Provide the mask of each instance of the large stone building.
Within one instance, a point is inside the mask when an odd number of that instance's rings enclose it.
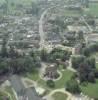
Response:
[[[57,71],[57,67],[56,64],[52,64],[54,65],[50,65],[46,68],[45,72],[44,77],[47,77],[49,79],[55,79],[59,76]]]

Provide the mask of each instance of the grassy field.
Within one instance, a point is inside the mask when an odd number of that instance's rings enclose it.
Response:
[[[64,88],[65,83],[72,77],[73,74],[74,73],[68,70],[66,70],[62,72],[62,78],[59,80],[55,82],[55,88],[54,89],[60,88]],[[41,79],[40,78],[38,74],[38,72],[34,72],[36,73],[29,74],[29,73],[25,75],[26,77],[31,78],[29,79],[39,82],[37,83],[43,87],[46,87],[47,89],[46,81],[45,81]]]
[[[95,84],[91,83],[88,83],[87,86],[81,86],[82,92],[90,97],[95,98],[97,99],[95,100],[98,100],[98,79],[97,79]]]
[[[69,71],[70,70],[66,70],[62,72],[62,78],[59,80],[55,82],[55,88],[64,88],[65,84],[68,80],[71,80],[69,79],[73,76],[73,72]]]
[[[73,72],[69,71],[70,70],[66,70],[62,72],[62,78],[59,80],[55,82],[55,87],[52,89],[64,88],[65,84],[69,79],[70,81],[71,76],[72,78]],[[38,82],[39,83],[41,84],[38,84],[47,89],[49,88],[50,89],[46,84],[46,82],[41,79],[39,79]]]
[[[59,92],[58,92],[54,94],[53,95],[54,100],[66,100],[67,99],[67,95],[63,93]]]
[[[90,2],[89,7],[88,11],[87,9],[85,13],[88,14],[94,15],[98,16],[98,3],[91,3]]]
[[[65,83],[72,77],[73,74],[74,73],[68,70],[66,70],[62,72],[62,76],[63,75],[61,79],[55,82],[55,88],[49,88],[44,80],[40,79],[39,75],[37,74],[39,73],[32,74],[28,74],[28,78],[29,78],[38,82],[38,85],[44,88],[48,91],[48,93],[53,90],[56,89],[60,88],[64,88]],[[96,80],[96,83],[92,84],[94,83],[88,83],[86,86],[82,85],[80,86],[83,93],[89,96],[90,97],[97,98],[98,100],[98,80]],[[63,99],[64,94],[63,96],[61,96],[63,94],[59,94],[61,95],[57,97],[57,98],[61,98],[59,99],[55,99],[58,100],[65,100],[67,99]],[[58,95],[57,93],[56,95]]]
[[[70,10],[66,9],[64,13],[65,13],[65,16],[80,16],[81,14],[81,12],[77,10]]]

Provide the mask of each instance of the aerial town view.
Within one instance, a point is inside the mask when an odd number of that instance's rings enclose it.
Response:
[[[0,100],[98,100],[98,0],[0,0]]]

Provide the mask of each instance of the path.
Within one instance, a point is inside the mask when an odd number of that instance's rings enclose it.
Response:
[[[54,94],[57,92],[60,92],[66,94],[68,96],[67,99],[68,100],[72,100],[70,99],[75,97],[70,93],[65,90],[65,88],[60,88],[62,89],[57,89],[50,92],[51,93],[46,96],[42,98],[49,100],[50,100],[51,97],[51,100],[54,100],[52,96]]]

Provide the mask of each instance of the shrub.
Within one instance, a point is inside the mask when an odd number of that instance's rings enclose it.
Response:
[[[47,82],[47,86],[51,88],[54,88],[55,86],[55,84],[53,80],[48,80]]]

